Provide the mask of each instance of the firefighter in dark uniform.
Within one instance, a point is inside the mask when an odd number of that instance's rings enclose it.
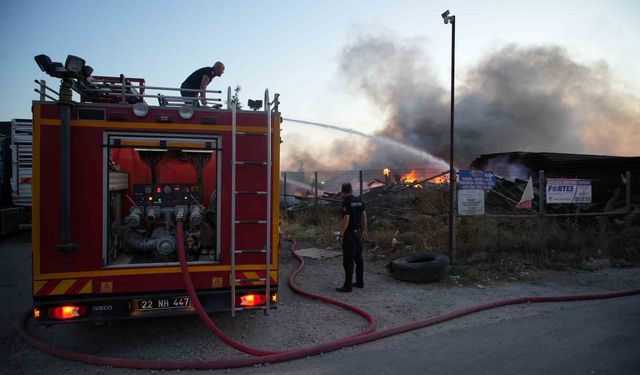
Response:
[[[204,67],[195,71],[185,79],[181,86],[181,89],[206,90],[207,87],[212,80],[216,77],[221,77],[225,69],[224,63],[218,61],[211,67]],[[203,107],[207,105],[206,93],[204,92],[187,91],[181,90],[181,96],[185,98],[194,98],[200,96]]]
[[[345,272],[345,281],[342,287],[335,289],[340,292],[352,292],[352,278],[355,264],[356,281],[353,286],[360,288],[364,287],[363,277],[364,267],[362,255],[362,237],[366,237],[367,219],[365,208],[361,200],[352,194],[352,187],[350,183],[343,183],[341,191],[344,197],[341,210],[342,215],[341,224],[341,229],[343,256],[343,265]]]

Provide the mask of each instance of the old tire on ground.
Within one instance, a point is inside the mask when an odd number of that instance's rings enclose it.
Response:
[[[419,283],[424,283],[438,281],[444,279],[448,276],[450,269],[450,261],[447,255],[440,253],[417,253],[395,259],[389,264],[389,269],[392,275],[397,279],[405,281],[409,281]]]

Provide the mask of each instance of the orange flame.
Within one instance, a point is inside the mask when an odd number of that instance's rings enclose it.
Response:
[[[416,181],[420,179],[418,174],[417,174],[415,170],[412,169],[410,172],[402,176],[401,179],[402,180],[410,183]]]
[[[401,177],[401,180],[410,183],[427,179],[429,177],[420,173],[413,169]],[[437,184],[448,183],[448,175],[444,175],[428,180],[427,183]],[[421,187],[418,183],[415,187]]]
[[[448,176],[446,175],[442,175],[430,180],[430,181],[428,182],[437,184],[448,183]]]
[[[383,171],[383,173],[385,177],[389,177],[390,176],[390,172],[391,172],[389,168],[385,168]]]

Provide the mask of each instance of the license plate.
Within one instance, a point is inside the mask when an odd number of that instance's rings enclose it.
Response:
[[[190,297],[186,296],[182,296],[178,297],[169,297],[151,298],[141,299],[135,300],[135,306],[138,311],[160,310],[167,309],[174,309],[191,307],[191,301]]]

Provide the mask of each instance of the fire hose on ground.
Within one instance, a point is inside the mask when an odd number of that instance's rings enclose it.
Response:
[[[283,351],[267,351],[248,347],[234,340],[225,334],[210,318],[200,303],[191,279],[187,264],[184,248],[183,222],[179,220],[177,231],[178,252],[182,273],[183,279],[190,297],[201,320],[216,336],[228,345],[242,352],[256,356],[265,356],[280,353]],[[289,279],[289,284],[294,291],[301,293],[309,297],[326,303],[333,304],[354,312],[365,318],[370,324],[361,332],[348,338],[355,337],[375,331],[375,321],[373,317],[366,312],[353,306],[325,297],[302,291],[296,286],[294,281],[295,277],[304,265],[304,261],[296,254],[297,258],[300,262],[298,269],[293,273]]]
[[[307,347],[278,352],[257,349],[246,346],[225,335],[208,316],[202,307],[193,286],[186,261],[184,246],[183,222],[179,220],[177,234],[178,250],[183,278],[198,314],[205,325],[225,343],[239,350],[255,356],[245,358],[222,360],[172,361],[141,360],[98,356],[65,350],[43,342],[31,336],[25,329],[32,313],[27,312],[17,330],[20,337],[27,343],[44,352],[64,359],[97,365],[139,369],[216,369],[245,367],[268,363],[282,362],[337,350],[342,348],[376,340],[409,331],[426,327],[474,313],[503,306],[532,303],[579,301],[614,298],[640,294],[640,289],[605,293],[543,297],[524,297],[487,303],[460,309],[431,318],[410,323],[375,332],[375,322],[369,314],[355,307],[301,290],[295,284],[295,279],[304,266],[304,261],[295,251],[296,240],[290,240],[292,244],[290,250],[293,255],[301,264],[289,277],[289,285],[297,293],[325,302],[334,304],[360,314],[370,323],[364,330],[354,335],[334,341]]]

